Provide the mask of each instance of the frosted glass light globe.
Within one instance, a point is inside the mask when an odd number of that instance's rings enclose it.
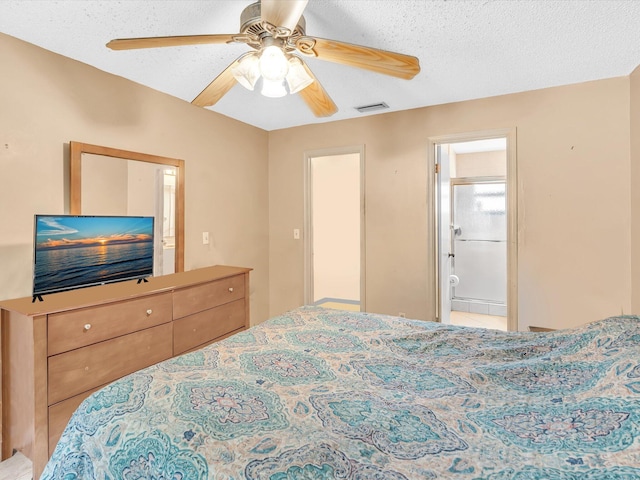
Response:
[[[301,60],[295,56],[291,56],[288,60],[290,67],[286,79],[289,89],[289,93],[293,94],[302,90],[314,82],[314,79],[307,73]]]
[[[272,98],[277,98],[282,97],[287,95],[287,91],[282,80],[278,81],[269,80],[263,77],[262,82],[262,86],[261,95]]]
[[[257,54],[253,53],[248,54],[241,58],[236,66],[232,70],[232,74],[234,77],[241,85],[249,90],[253,90],[257,81],[260,77],[259,60]]]
[[[285,55],[281,48],[274,45],[272,45],[265,48],[262,52],[259,63],[261,73],[264,79],[275,81],[283,81],[289,70],[289,64]]]

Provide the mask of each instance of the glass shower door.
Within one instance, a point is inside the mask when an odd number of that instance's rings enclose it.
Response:
[[[476,313],[499,314],[506,315],[506,297],[507,293],[506,272],[507,262],[506,233],[506,199],[504,182],[474,182],[468,183],[452,184],[452,248],[454,256],[452,272],[457,278],[457,284],[452,289],[452,299],[473,304]]]

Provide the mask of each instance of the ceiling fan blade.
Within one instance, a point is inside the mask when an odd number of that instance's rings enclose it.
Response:
[[[284,27],[293,32],[309,0],[261,0],[261,18],[263,22],[266,22],[276,27]]]
[[[203,44],[213,44],[228,43],[233,41],[237,34],[213,34],[209,35],[196,35],[176,36],[154,37],[140,38],[118,39],[112,40],[105,45],[112,50],[124,50],[150,48],[180,46]]]
[[[314,75],[303,61],[303,65],[306,71],[314,80],[310,85],[298,92],[299,94],[312,111],[316,117],[327,117],[332,115],[338,111],[336,104],[332,100]]]
[[[411,79],[420,71],[420,67],[418,58],[408,55],[326,39],[303,37],[297,42],[297,49],[303,54],[315,56],[319,59],[369,70],[379,73],[406,79]]]
[[[235,84],[237,82],[232,73],[232,69],[239,63],[237,59],[230,65],[211,82],[191,103],[197,106],[204,107],[211,106],[218,102]]]

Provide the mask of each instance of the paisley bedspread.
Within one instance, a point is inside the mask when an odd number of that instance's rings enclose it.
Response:
[[[233,479],[521,479],[587,480],[640,478],[640,318],[627,316],[611,318],[577,328],[546,333],[510,333],[437,324],[381,315],[303,307],[195,352],[171,359],[118,380],[86,399],[74,414],[41,478],[45,479],[158,480]]]

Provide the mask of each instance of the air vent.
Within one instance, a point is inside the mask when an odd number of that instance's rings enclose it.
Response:
[[[357,107],[354,108],[361,113],[366,113],[378,110],[385,109],[389,108],[389,107],[386,103],[382,102],[374,104],[373,104]]]

